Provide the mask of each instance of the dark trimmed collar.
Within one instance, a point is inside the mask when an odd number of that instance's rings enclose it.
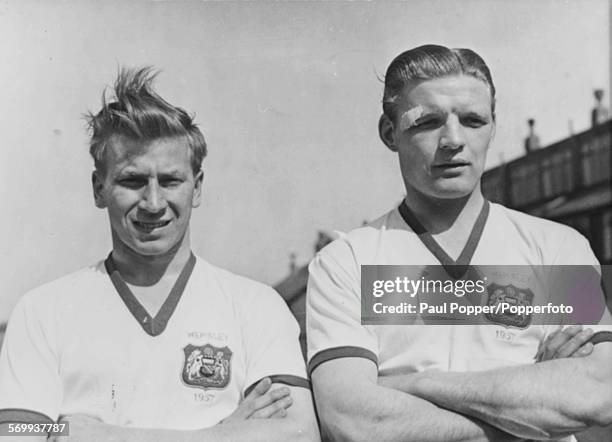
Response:
[[[490,203],[485,200],[468,238],[467,242],[456,261],[451,258],[445,250],[441,247],[409,208],[404,199],[398,208],[400,215],[405,222],[417,235],[421,241],[445,268],[448,273],[455,278],[459,278],[465,274],[481,238],[489,213]]]
[[[127,285],[115,265],[111,252],[104,262],[105,268],[117,292],[130,312],[143,328],[145,332],[152,336],[159,336],[165,329],[169,320],[176,308],[194,268],[196,261],[195,254],[191,253],[189,258],[178,277],[163,304],[155,317],[152,317],[141,304]]]

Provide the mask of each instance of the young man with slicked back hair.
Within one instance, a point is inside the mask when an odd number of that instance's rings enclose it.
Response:
[[[448,281],[461,280],[469,267],[495,265],[497,271],[487,283],[490,297],[481,294],[464,302],[481,307],[500,293],[510,302],[527,303],[524,293],[549,294],[515,269],[550,265],[560,269],[583,265],[599,284],[598,263],[585,238],[569,227],[520,213],[487,201],[481,191],[480,182],[488,149],[496,131],[495,90],[489,69],[481,57],[470,49],[454,49],[429,44],[398,54],[387,70],[379,135],[384,144],[397,155],[407,195],[401,204],[368,225],[351,231],[321,250],[311,264],[307,295],[308,364],[322,431],[334,440],[419,442],[522,441],[526,439],[574,441],[573,433],[594,424],[606,424],[612,422],[612,350],[610,313],[602,307],[598,322],[588,323],[590,328],[576,326],[557,331],[555,325],[520,322],[511,314],[486,317],[477,323],[440,323],[426,315],[411,317],[414,323],[394,325],[362,323],[362,266],[408,266],[424,278],[435,269]],[[424,302],[440,295],[421,292],[415,298]],[[560,294],[550,289],[550,301]],[[593,292],[602,301],[599,285]]]

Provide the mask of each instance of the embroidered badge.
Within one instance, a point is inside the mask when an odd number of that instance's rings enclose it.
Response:
[[[497,308],[500,304],[505,303],[511,306],[529,306],[533,304],[534,294],[530,289],[522,288],[518,288],[511,284],[503,286],[494,283],[487,286],[488,298],[487,305],[493,307],[493,313],[486,313],[485,316],[489,321],[509,327],[524,328],[528,327],[531,323],[531,314],[513,314],[507,309],[499,314]]]
[[[182,373],[182,379],[184,383],[191,386],[205,388],[224,388],[229,384],[231,373],[231,367],[230,363],[232,352],[227,346],[221,347],[217,347],[210,344],[199,346],[189,344],[183,348],[185,358]]]

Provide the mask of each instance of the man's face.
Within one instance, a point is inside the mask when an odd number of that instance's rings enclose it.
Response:
[[[486,83],[473,77],[460,75],[445,77],[413,83],[405,88],[397,101],[398,121],[387,125],[387,132],[381,124],[381,136],[389,148],[398,152],[403,179],[409,196],[413,191],[429,197],[448,199],[467,196],[479,187],[480,178],[483,172],[488,148],[496,130],[491,108],[491,95]]]
[[[202,172],[194,176],[190,161],[190,151],[186,140],[179,137],[145,141],[131,140],[124,137],[114,137],[104,151],[105,174],[96,170],[93,177],[94,194],[97,207],[107,208],[113,236],[113,249],[126,247],[137,254],[145,256],[159,256],[176,251],[182,244],[188,229],[192,208],[199,206],[201,194]]]

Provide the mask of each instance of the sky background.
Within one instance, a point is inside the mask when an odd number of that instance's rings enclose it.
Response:
[[[93,206],[90,182],[92,167],[83,112],[99,110],[102,89],[113,82],[119,65],[132,66],[153,65],[162,71],[156,84],[160,94],[172,103],[194,113],[210,147],[205,163],[204,204],[194,212],[192,223],[193,250],[213,263],[272,285],[287,275],[290,252],[297,253],[297,264],[306,264],[312,256],[317,230],[348,230],[385,212],[402,199],[403,193],[396,157],[379,142],[377,128],[383,86],[380,80],[389,62],[402,51],[427,42],[475,49],[489,63],[497,90],[497,133],[488,160],[489,167],[521,155],[527,117],[535,117],[537,132],[545,145],[568,136],[571,124],[576,132],[588,128],[594,88],[605,88],[607,105],[610,80],[609,6],[607,0],[497,0],[381,2],[239,2],[46,1],[0,0],[0,197],[4,207],[0,223],[0,321],[5,320],[19,297],[28,289],[106,257],[111,248],[107,214]]]

